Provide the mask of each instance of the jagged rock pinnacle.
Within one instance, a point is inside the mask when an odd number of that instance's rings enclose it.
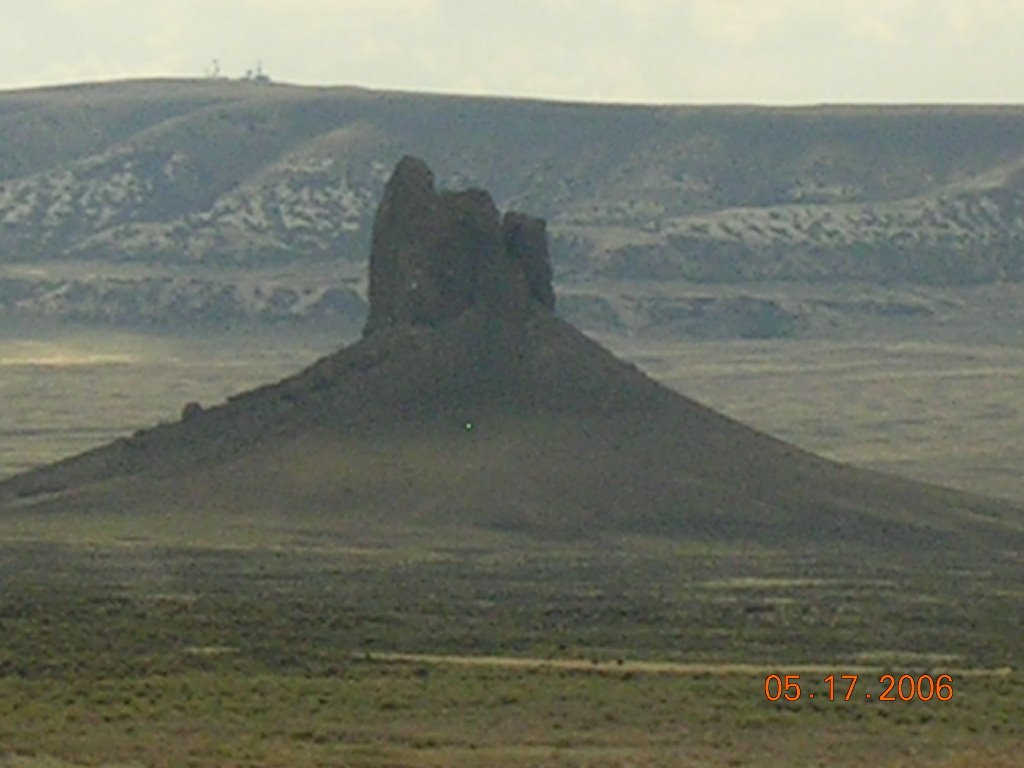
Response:
[[[489,193],[480,189],[451,192],[437,192],[433,174],[422,160],[408,155],[399,162],[387,184],[374,223],[370,259],[369,292],[370,308],[364,336],[393,325],[436,325],[457,317],[474,306],[498,315],[520,314],[530,302],[551,310],[555,307],[544,220],[509,211],[502,219]]]
[[[520,264],[531,296],[552,312],[555,307],[555,296],[552,284],[552,271],[547,243],[546,222],[542,219],[529,216],[518,212],[510,211],[505,214],[503,221],[503,234],[505,250],[508,255]]]

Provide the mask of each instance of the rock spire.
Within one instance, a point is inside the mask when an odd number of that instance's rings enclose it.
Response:
[[[363,335],[394,325],[438,325],[473,308],[500,315],[521,313],[532,303],[553,311],[555,301],[544,220],[511,211],[502,217],[489,193],[477,188],[454,192],[436,190],[433,173],[421,159],[407,156],[398,163],[388,183],[374,220],[369,277],[369,316]]]

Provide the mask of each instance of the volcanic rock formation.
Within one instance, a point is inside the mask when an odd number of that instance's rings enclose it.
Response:
[[[374,221],[369,280],[370,311],[364,334],[392,325],[437,325],[475,307],[508,320],[521,316],[528,301],[534,300],[551,311],[555,307],[544,221],[511,211],[502,219],[489,193],[479,189],[440,193],[435,190],[433,174],[422,160],[407,155],[399,162],[386,188]]]
[[[936,547],[976,540],[986,547],[1023,545],[1018,510],[1004,504],[836,464],[751,429],[665,388],[556,317],[543,221],[513,212],[502,217],[485,191],[438,192],[426,164],[409,156],[398,163],[376,215],[370,269],[370,314],[362,339],[281,382],[240,394],[215,407],[188,406],[181,419],[0,483],[0,511],[7,505],[68,511],[114,508],[166,514],[189,512],[288,515],[310,512],[391,523],[491,526],[564,535],[588,535],[607,530],[781,542],[824,541],[874,547]]]

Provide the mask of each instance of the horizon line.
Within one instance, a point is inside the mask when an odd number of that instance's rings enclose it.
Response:
[[[676,108],[811,109],[834,108],[987,108],[1011,109],[1024,107],[1024,100],[937,100],[933,99],[911,100],[880,99],[876,100],[733,100],[676,101],[573,98],[564,96],[508,93],[488,93],[436,89],[417,89],[389,86],[385,87],[345,83],[308,83],[274,79],[258,80],[250,77],[162,75],[141,75],[105,79],[64,81],[0,87],[0,96],[36,95],[51,92],[119,86],[162,85],[178,84],[183,85],[239,86],[257,89],[288,88],[292,89],[361,91],[370,94],[390,94],[414,96],[503,101],[516,101],[557,105],[638,108]]]

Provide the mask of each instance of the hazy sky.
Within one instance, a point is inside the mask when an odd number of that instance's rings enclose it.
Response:
[[[0,88],[140,76],[202,76],[216,58],[226,76],[239,76],[260,62],[274,80],[310,84],[353,84],[371,87],[631,102],[1024,102],[1024,0],[499,0],[0,0]]]

